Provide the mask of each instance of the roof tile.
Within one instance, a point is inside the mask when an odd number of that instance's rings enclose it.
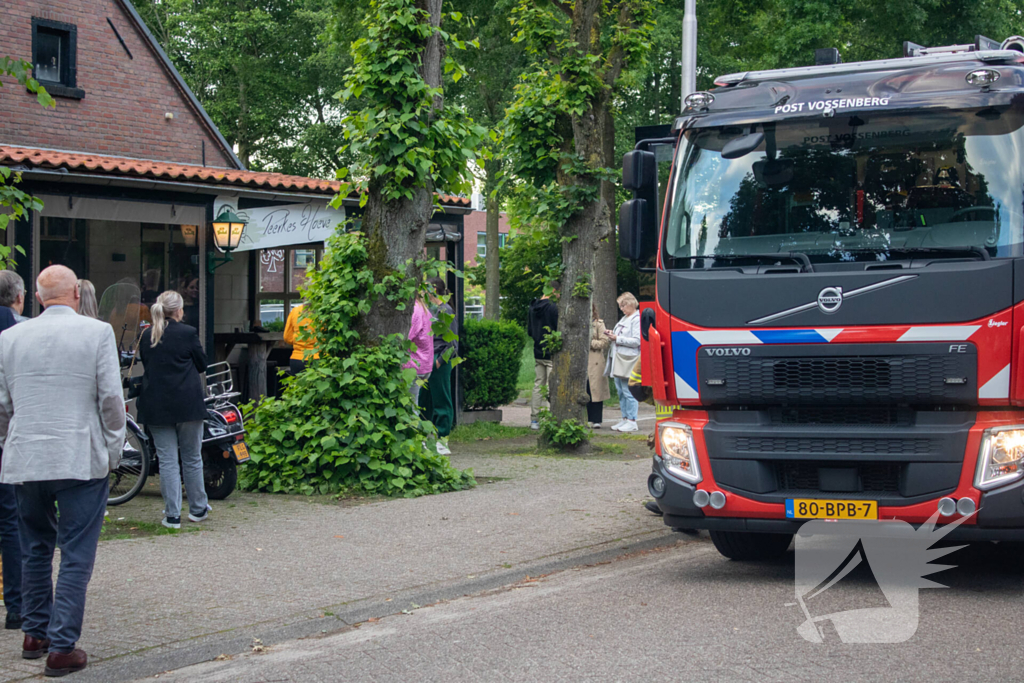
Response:
[[[0,164],[24,164],[39,168],[66,169],[70,171],[83,171],[166,180],[198,182],[219,185],[282,189],[329,195],[337,194],[341,182],[274,173],[245,171],[107,156],[102,155],[10,146],[0,146]],[[439,198],[443,204],[470,207],[470,199],[442,193]]]

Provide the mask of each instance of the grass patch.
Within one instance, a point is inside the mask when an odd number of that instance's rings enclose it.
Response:
[[[105,521],[100,537],[100,541],[168,535],[200,531],[199,525],[193,524],[183,524],[180,530],[170,529],[157,522],[142,522],[134,520],[116,518]]]
[[[456,427],[449,437],[449,443],[470,443],[485,440],[498,440],[519,438],[533,434],[533,430],[526,427],[516,427],[494,422],[479,421],[468,425],[461,425]]]
[[[591,440],[591,447],[596,451],[600,453],[616,455],[623,455],[626,451],[625,445],[619,444],[602,442],[598,443]]]

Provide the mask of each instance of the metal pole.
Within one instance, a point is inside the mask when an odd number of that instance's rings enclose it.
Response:
[[[681,109],[685,109],[685,97],[696,91],[696,67],[697,21],[695,4],[697,0],[686,0],[682,29],[682,38]]]

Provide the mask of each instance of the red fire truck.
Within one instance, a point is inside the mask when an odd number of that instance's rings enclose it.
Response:
[[[635,196],[620,209],[620,241],[623,255],[656,275],[656,303],[642,314],[644,380],[660,404],[673,406],[673,415],[657,423],[657,446],[648,485],[671,527],[707,529],[720,553],[735,559],[759,559],[784,552],[801,524],[808,519],[903,520],[917,526],[937,513],[940,524],[966,518],[948,538],[964,540],[1024,540],[1024,39],[1016,37],[1000,43],[978,36],[974,44],[929,48],[906,43],[905,58],[844,64],[836,50],[818,50],[816,66],[722,76],[711,91],[692,94],[665,138],[643,140],[623,159],[624,184]],[[659,165],[658,145],[670,160]]]

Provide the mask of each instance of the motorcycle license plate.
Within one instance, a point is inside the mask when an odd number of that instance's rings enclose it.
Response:
[[[247,446],[244,442],[239,442],[232,445],[232,450],[238,463],[243,463],[249,460],[250,456],[248,451]]]
[[[786,517],[793,519],[823,519],[846,520],[878,520],[877,501],[853,500],[790,499],[786,499]]]

